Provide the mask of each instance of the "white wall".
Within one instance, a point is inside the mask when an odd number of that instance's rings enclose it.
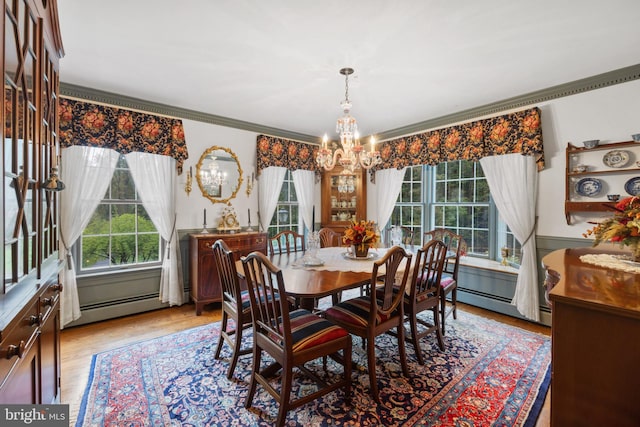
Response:
[[[571,225],[567,225],[564,216],[565,184],[565,149],[568,141],[580,146],[581,141],[591,139],[601,139],[601,144],[631,140],[631,134],[640,132],[640,79],[629,82],[537,104],[541,111],[546,167],[539,175],[538,210],[538,235],[577,238],[591,225],[585,222],[599,217],[575,217]],[[256,133],[184,119],[185,134],[190,157],[185,163],[185,171],[197,164],[202,153],[211,146],[217,145],[229,148],[238,156],[245,178],[237,197],[231,201],[242,227],[247,225],[247,209],[251,209],[252,224],[256,226],[258,205],[257,186],[251,196],[246,195],[246,176],[256,169]],[[207,209],[208,227],[214,226],[223,205],[213,204],[201,194],[194,178],[193,189],[189,197],[184,193],[185,173],[178,178],[177,204],[178,216],[177,225],[179,229],[200,228],[202,224],[203,209]],[[368,218],[374,218],[376,213],[375,185],[368,182]],[[316,185],[316,220],[320,219],[320,186]],[[625,196],[624,189],[613,191]]]
[[[587,220],[597,220],[599,216],[574,216],[571,225],[567,225],[564,214],[565,188],[565,149],[569,141],[580,147],[583,140],[600,139],[602,144],[631,140],[631,134],[640,133],[640,80],[633,81],[529,106],[518,108],[520,110],[536,106],[541,109],[541,116],[546,166],[539,174],[538,207],[538,222],[537,235],[544,236],[578,238],[582,237],[582,233],[592,226]],[[368,217],[375,217],[377,203],[374,199],[375,185],[368,182]],[[626,196],[622,184],[608,191]],[[640,148],[634,159],[640,160]],[[599,151],[599,156],[605,155],[606,151]]]

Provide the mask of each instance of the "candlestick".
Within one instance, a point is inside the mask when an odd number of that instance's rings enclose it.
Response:
[[[251,222],[250,209],[248,209],[248,223],[250,224]]]
[[[315,230],[315,204],[312,209],[312,232],[316,231]]]
[[[206,207],[203,211],[204,216],[203,219],[203,231],[202,229],[201,233],[208,233],[206,219]]]

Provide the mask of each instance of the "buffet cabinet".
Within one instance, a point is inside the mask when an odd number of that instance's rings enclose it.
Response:
[[[48,404],[60,401],[60,293],[62,289],[59,278],[62,265],[59,259],[59,197],[58,188],[45,189],[45,182],[55,171],[60,156],[58,138],[58,115],[59,59],[64,55],[58,23],[57,4],[55,0],[4,0],[2,15],[2,66],[4,84],[0,114],[3,144],[3,184],[0,190],[2,200],[3,246],[0,263],[4,280],[0,288],[0,404]]]
[[[321,227],[332,229],[338,233],[342,233],[352,220],[366,220],[367,209],[366,196],[366,178],[367,172],[363,169],[357,169],[354,173],[344,170],[341,166],[337,166],[330,171],[324,171],[322,175],[321,190],[321,203],[322,207],[321,218]]]
[[[548,274],[544,285],[548,288],[552,315],[551,427],[591,426],[637,426],[640,419],[640,407],[637,396],[640,379],[640,280],[640,274],[602,267],[582,262],[579,257],[586,254],[606,253],[592,248],[578,248],[553,251],[541,260]]]
[[[626,141],[599,145],[593,148],[577,147],[571,143],[567,144],[565,156],[566,162],[565,187],[565,215],[567,224],[571,224],[571,214],[583,212],[613,212],[610,205],[615,203],[615,197],[612,201],[608,197],[616,195],[621,198],[640,194],[640,144],[633,141]]]
[[[196,315],[200,315],[203,307],[207,304],[222,301],[222,290],[215,261],[211,247],[218,239],[222,239],[234,254],[236,260],[254,251],[267,252],[267,233],[249,232],[231,234],[209,234],[205,233],[195,234],[190,234],[190,252],[189,256],[190,280],[190,298],[195,303]]]

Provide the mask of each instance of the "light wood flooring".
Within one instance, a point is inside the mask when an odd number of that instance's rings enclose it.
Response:
[[[61,332],[61,358],[62,366],[61,403],[70,404],[70,425],[75,425],[82,397],[87,383],[91,361],[93,354],[127,345],[134,342],[157,337],[220,320],[221,313],[218,305],[208,306],[200,316],[196,316],[193,303],[177,307],[173,307],[66,329]],[[462,310],[535,332],[550,335],[550,328],[467,305],[459,304]],[[548,394],[536,427],[548,427],[550,423],[549,398]]]

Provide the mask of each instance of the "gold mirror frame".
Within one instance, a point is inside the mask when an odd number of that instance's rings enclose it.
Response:
[[[236,154],[226,147],[216,146],[212,146],[205,151],[201,156],[196,166],[196,179],[203,196],[208,199],[213,203],[228,203],[230,200],[235,198],[243,182],[243,172]],[[238,177],[236,185],[232,190],[230,196],[226,198],[221,198],[225,191],[221,191],[221,197],[215,197],[210,194],[201,180],[201,169],[203,166],[206,159],[214,152],[219,150],[224,151],[230,155],[230,156],[236,163],[238,173]],[[224,184],[230,188],[231,188],[231,183]]]

